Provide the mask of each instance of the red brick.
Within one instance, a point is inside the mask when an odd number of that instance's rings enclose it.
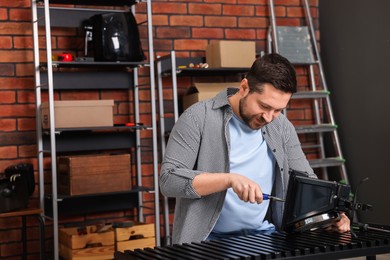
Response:
[[[35,145],[20,145],[18,149],[19,158],[37,157],[37,146]]]
[[[187,16],[179,15],[177,16],[171,16],[170,19],[170,25],[173,26],[203,26],[203,20],[201,16],[191,16],[185,15]]]
[[[32,91],[18,91],[17,93],[17,97],[18,103],[34,103],[35,101],[35,91],[31,90]]]
[[[255,11],[255,10],[254,6],[250,5],[224,5],[223,8],[223,15],[238,16],[253,16]]]
[[[26,105],[28,104],[18,105],[20,104],[16,105],[0,105],[0,117],[16,117],[31,116],[35,116],[35,105],[30,104]]]
[[[31,89],[35,86],[34,81],[32,78],[10,78],[0,77],[0,89]]]
[[[266,18],[260,18],[246,17],[242,17],[238,19],[238,24],[240,28],[267,28],[268,24],[268,19]]]
[[[305,15],[303,8],[299,7],[288,7],[287,10],[287,16],[290,17],[304,17]]]
[[[266,29],[259,29],[257,30],[256,31],[256,38],[258,39],[267,40],[268,30]],[[259,49],[264,49],[262,50],[266,49],[262,47],[263,48],[257,48]]]
[[[208,43],[207,40],[176,40],[174,43],[174,49],[177,50],[205,50],[207,46]]]
[[[180,35],[180,38],[189,38],[190,36],[190,31],[189,27],[157,27],[156,30],[156,38],[177,38],[178,35]]]
[[[301,23],[299,18],[278,18],[278,25],[281,26],[301,26]]]
[[[15,65],[13,64],[1,64],[0,69],[0,77],[3,76],[15,76]]]
[[[20,77],[27,76],[33,76],[34,74],[34,64],[30,63],[29,64],[25,63],[20,63],[22,64],[16,64],[16,76]]]
[[[25,49],[27,48],[32,49],[33,47],[33,38],[30,36],[15,36],[13,37],[14,47],[16,49]]]
[[[204,2],[211,3],[222,3],[226,4],[230,3],[231,4],[236,3],[237,0],[204,0]]]
[[[15,91],[0,91],[0,104],[11,104],[16,102],[16,95]]]
[[[8,20],[8,12],[6,8],[0,8],[0,21],[3,20]]]
[[[225,34],[227,39],[241,39],[243,40],[256,39],[256,30],[248,29],[226,29]]]
[[[237,18],[233,17],[226,17],[210,16],[206,16],[205,19],[205,26],[208,27],[236,27],[237,25]]]
[[[11,229],[13,230],[0,231],[0,243],[6,243],[18,241],[21,241],[21,230],[19,229]]]
[[[17,158],[17,147],[15,146],[0,146],[0,158],[5,159],[10,159]]]
[[[221,15],[222,13],[222,11],[221,4],[189,4],[188,7],[189,13],[191,14],[195,14],[214,15]]]
[[[110,91],[105,91],[101,93],[101,98],[104,99],[112,99],[118,101],[128,101],[130,97],[130,100],[133,100],[131,92],[130,94],[125,91],[116,90],[112,90]]]
[[[74,50],[76,45],[77,46],[82,47],[83,50],[84,46],[84,38],[78,37],[57,37],[57,48],[67,50]],[[71,52],[73,55],[75,54]]]
[[[12,48],[12,37],[8,36],[1,36],[0,39],[0,49],[8,49]]]
[[[222,28],[193,28],[192,31],[192,38],[204,38],[208,39],[217,38],[223,38],[224,36],[224,32]]]
[[[33,55],[32,51],[22,50],[16,50],[6,51],[0,50],[0,62],[29,62],[33,61]]]
[[[78,34],[78,29],[74,28],[69,28],[57,27],[59,28],[53,27],[51,31],[52,36],[77,36]]]
[[[6,119],[0,118],[0,124],[1,126],[0,131],[15,131],[16,129],[16,119]]]
[[[269,19],[270,17],[270,11],[267,4],[267,6],[257,6],[256,9],[256,16],[264,16],[264,17]],[[286,7],[282,6],[275,6],[274,9],[275,15],[278,19],[278,17],[282,17],[286,16]]]
[[[29,0],[15,0],[11,1],[7,0],[0,0],[0,6],[13,7],[30,7],[31,5],[31,1]]]
[[[10,9],[9,14],[9,19],[13,21],[30,21],[32,20],[32,16],[31,11],[30,9]]]
[[[300,5],[301,0],[274,0],[274,4],[275,6],[278,5],[292,6],[296,6]]]
[[[266,0],[238,0],[238,2],[236,3],[241,4],[250,4],[263,5],[268,4],[268,1]]]
[[[182,14],[187,13],[187,4],[181,3],[168,3],[164,1],[165,2],[161,3],[154,2],[152,6],[152,13],[155,14],[159,14],[163,13],[168,14]]]
[[[21,131],[31,131],[36,129],[36,119],[34,118],[19,118],[18,121],[18,130]]]
[[[0,34],[7,35],[31,35],[32,33],[32,28],[31,23],[23,23],[7,22],[4,22],[0,23]]]
[[[159,25],[161,26],[168,25],[169,21],[168,23],[168,16],[166,15],[153,15],[152,20],[153,27],[154,26],[159,26]]]
[[[64,100],[98,100],[99,98],[99,94],[98,92],[82,91],[67,91],[69,92],[65,92],[61,93],[61,99]]]

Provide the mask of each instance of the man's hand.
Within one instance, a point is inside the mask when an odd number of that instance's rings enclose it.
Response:
[[[342,216],[338,219],[333,221],[332,225],[327,228],[327,230],[337,232],[343,233],[344,232],[349,232],[350,230],[350,219],[346,216],[344,212],[343,211],[340,215]]]
[[[261,203],[263,200],[263,193],[259,185],[255,182],[244,176],[237,174],[233,173],[229,175],[229,182],[230,186],[240,199],[246,202],[255,203]]]
[[[263,193],[259,185],[255,182],[246,177],[239,174],[233,173],[203,173],[196,176],[193,180],[193,185],[196,192],[201,196],[205,196],[213,193],[222,191],[227,189],[231,187],[240,199],[246,202],[256,203],[260,204],[263,200]]]

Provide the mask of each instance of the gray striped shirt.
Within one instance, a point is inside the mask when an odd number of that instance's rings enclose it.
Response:
[[[173,229],[173,244],[205,240],[213,228],[218,218],[224,202],[226,191],[216,193],[202,197],[197,194],[192,185],[193,178],[198,174],[205,172],[213,173],[230,172],[229,161],[230,137],[228,123],[233,114],[232,109],[228,102],[228,95],[235,93],[237,89],[225,89],[214,98],[199,102],[187,109],[181,116],[173,128],[166,148],[166,152],[161,167],[160,180],[160,188],[163,195],[169,197],[176,197],[176,202]],[[262,132],[267,144],[274,154],[276,162],[275,182],[273,186],[273,194],[278,197],[285,197],[290,169],[307,172],[311,177],[315,176],[303,152],[297,135],[293,126],[282,113],[278,118],[263,127]],[[281,226],[283,210],[283,203],[272,202],[270,220],[279,230]]]

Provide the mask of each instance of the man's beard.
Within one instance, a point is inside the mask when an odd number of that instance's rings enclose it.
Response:
[[[259,129],[265,125],[266,125],[266,121],[261,117],[259,118],[258,116],[254,115],[249,115],[244,112],[246,103],[246,98],[248,97],[243,97],[245,98],[240,99],[239,104],[239,114],[242,120],[246,125],[252,129],[256,130]],[[256,127],[251,125],[251,122],[255,122],[261,125]]]

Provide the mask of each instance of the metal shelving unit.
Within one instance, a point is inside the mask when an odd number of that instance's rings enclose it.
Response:
[[[45,216],[53,220],[54,259],[59,259],[58,228],[58,217],[67,214],[81,214],[130,208],[138,208],[138,215],[139,221],[143,221],[143,207],[142,192],[153,192],[155,205],[155,225],[156,245],[160,246],[159,196],[158,185],[158,170],[156,122],[154,71],[154,58],[152,28],[151,0],[140,1],[128,0],[97,1],[83,0],[31,0],[33,32],[35,80],[36,86],[36,107],[38,161],[40,193],[40,204]],[[106,12],[122,12],[132,10],[132,6],[140,2],[146,3],[148,42],[148,60],[144,62],[62,62],[52,61],[52,40],[51,31],[52,27],[74,27],[79,28],[83,20],[88,18],[95,14]],[[138,70],[141,66],[149,68],[151,103],[151,126],[135,126],[131,127],[117,126],[107,128],[69,129],[56,129],[54,114],[54,92],[60,90],[74,90],[79,89],[86,90],[125,89],[134,88],[134,109],[135,123],[140,121],[139,101]],[[60,196],[57,192],[57,153],[79,151],[94,151],[110,149],[130,149],[134,148],[136,154],[137,182],[137,187],[127,192],[96,194],[85,196]],[[154,187],[150,188],[142,187],[140,131],[152,130],[153,169]],[[44,131],[41,126],[41,118],[40,109],[43,90],[48,93],[50,117],[50,129]],[[51,159],[52,192],[49,194],[44,191],[44,154],[48,154]],[[39,27],[45,29],[45,45],[42,49],[39,45]],[[51,4],[65,4],[91,6],[91,8],[63,7],[56,7]],[[119,7],[114,10],[96,9],[97,5]],[[41,63],[39,55],[46,51],[46,63]],[[104,79],[112,87],[101,86]],[[77,68],[77,70],[60,70],[63,68]],[[108,202],[115,200],[115,206]],[[99,68],[98,72],[93,70]],[[67,80],[66,84],[62,83]]]

